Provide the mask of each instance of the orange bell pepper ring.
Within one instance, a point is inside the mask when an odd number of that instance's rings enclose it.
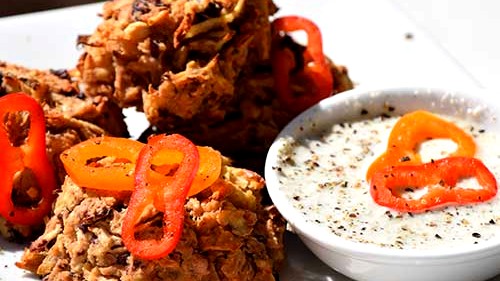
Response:
[[[199,160],[200,163],[199,168],[188,193],[188,197],[193,196],[210,186],[219,178],[221,172],[222,162],[222,157],[220,152],[210,147],[198,146]],[[167,150],[163,150],[158,152],[151,162],[156,166],[155,170],[160,173],[165,175],[171,172],[172,168],[176,168],[176,164],[181,162],[182,154],[177,151]]]
[[[476,150],[474,139],[454,124],[443,119],[427,111],[419,110],[403,115],[394,126],[390,134],[386,151],[371,164],[367,171],[366,177],[368,182],[375,172],[382,170],[388,167],[400,165],[413,165],[422,163],[419,153],[416,151],[421,143],[427,140],[435,138],[449,138],[457,144],[457,150],[449,156],[462,156],[473,157]]]
[[[144,146],[141,142],[125,138],[103,136],[84,141],[70,148],[62,153],[60,157],[67,173],[76,184],[83,187],[115,191],[132,191],[134,188],[134,171],[139,153]],[[219,178],[222,166],[222,157],[220,152],[209,147],[205,147],[197,146],[200,157],[200,167],[189,192],[187,196],[193,196],[210,186]],[[161,150],[152,161],[156,171],[163,174],[168,174],[179,163],[182,158],[182,154],[174,150]]]
[[[122,226],[122,239],[126,247],[133,255],[146,260],[158,259],[166,256],[174,250],[182,233],[185,211],[184,206],[187,195],[199,168],[199,155],[197,147],[187,139],[179,135],[160,135],[149,138],[148,143],[140,152],[135,171],[135,185]],[[144,210],[153,206],[159,212],[163,213],[163,234],[159,239],[149,238],[140,239],[136,233],[141,222]],[[154,156],[163,150],[176,151],[182,153],[182,158],[173,173],[166,176],[155,171],[153,163]]]
[[[133,175],[138,155],[144,144],[140,142],[125,138],[103,136],[87,140],[75,145],[63,152],[60,156],[62,162],[69,177],[79,186],[96,189],[101,189],[118,191],[125,190],[132,190],[134,182]]]
[[[276,19],[272,23],[273,41],[272,56],[272,65],[275,88],[279,99],[292,113],[297,114],[332,94],[333,88],[333,77],[329,66],[323,51],[323,46],[321,33],[318,27],[311,21],[305,18],[297,16],[287,16]],[[292,51],[281,44],[282,33],[297,31],[304,30],[308,37],[308,43],[303,53],[304,69],[298,72],[296,70],[297,64]],[[290,86],[292,80],[304,81],[307,85],[309,93],[300,95],[294,95]]]
[[[497,192],[497,183],[495,177],[481,161],[475,158],[467,157],[448,157],[428,163],[419,165],[410,165],[389,167],[382,171],[378,171],[373,174],[370,186],[370,192],[372,197],[377,204],[391,208],[401,212],[409,212],[416,213],[448,205],[459,205],[483,202],[493,198]],[[482,188],[478,189],[472,188],[461,188],[456,186],[459,179],[474,177]],[[425,187],[429,188],[427,192],[419,198],[406,198],[402,196],[404,190],[424,188]]]
[[[55,197],[54,191],[56,188],[56,183],[54,171],[46,152],[45,128],[45,120],[43,110],[36,100],[26,94],[20,93],[11,93],[0,98],[0,120],[5,120],[6,115],[10,113],[27,112],[29,115],[29,129],[27,137],[23,143],[19,145],[11,143],[6,126],[2,123],[0,130],[0,147],[2,151],[0,159],[0,214],[8,221],[15,224],[28,225],[34,225],[43,223],[43,219],[51,210],[53,201]],[[14,178],[17,172],[21,172],[26,169],[31,170],[35,176],[36,185],[40,190],[40,201],[34,206],[26,207],[22,206],[18,206],[12,201],[12,196],[14,185]]]

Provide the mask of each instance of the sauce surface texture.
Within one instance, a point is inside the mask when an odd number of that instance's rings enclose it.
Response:
[[[417,214],[399,212],[377,205],[370,195],[368,183],[365,179],[367,168],[386,148],[388,136],[398,117],[378,117],[353,122],[333,125],[299,140],[287,139],[279,155],[280,187],[293,205],[309,222],[317,225],[323,230],[353,241],[391,248],[424,250],[477,244],[494,238],[496,233],[500,233],[500,200],[498,195],[488,202],[478,204],[461,206],[450,206]],[[500,176],[500,134],[485,130],[477,124],[447,116],[439,116],[454,123],[472,136],[477,146],[476,158],[481,159],[498,180]],[[445,157],[456,149],[456,144],[450,140],[436,139],[422,143],[419,150],[423,163]],[[480,188],[474,179],[465,179],[457,185],[468,188]],[[410,191],[407,196],[419,196]]]

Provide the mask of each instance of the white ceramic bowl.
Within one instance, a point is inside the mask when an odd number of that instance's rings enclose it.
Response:
[[[432,112],[461,117],[472,115],[487,128],[500,132],[500,110],[499,93],[489,92],[482,90],[461,91],[421,88],[394,88],[390,89],[356,89],[336,95],[323,101],[302,113],[284,128],[271,147],[266,160],[265,176],[270,196],[276,206],[292,228],[315,255],[338,272],[356,280],[379,281],[424,281],[429,280],[452,281],[464,281],[485,280],[500,274],[500,239],[495,239],[481,243],[472,248],[460,247],[437,251],[412,249],[404,250],[367,245],[345,239],[320,229],[317,225],[307,222],[299,211],[294,208],[283,192],[286,187],[280,183],[277,169],[272,167],[279,166],[278,155],[282,149],[285,138],[301,138],[313,127],[320,127],[324,124],[331,124],[348,121],[359,116],[362,109],[366,109],[373,117],[381,113],[389,105],[394,106],[395,114],[401,114],[415,110],[424,109]]]

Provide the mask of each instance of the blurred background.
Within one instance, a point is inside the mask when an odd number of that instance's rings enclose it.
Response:
[[[18,14],[40,11],[50,9],[59,8],[76,5],[92,3],[98,2],[102,2],[104,0],[0,0],[0,17]]]

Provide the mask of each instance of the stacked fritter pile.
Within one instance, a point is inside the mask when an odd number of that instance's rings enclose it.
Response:
[[[271,30],[271,18],[277,9],[271,0],[115,0],[104,3],[103,21],[92,35],[78,38],[84,52],[71,76],[66,72],[32,72],[37,78],[33,84],[30,79],[11,80],[4,72],[3,85],[8,91],[23,90],[36,98],[46,109],[50,155],[55,158],[64,149],[84,139],[107,132],[117,135],[125,134],[123,119],[119,108],[134,107],[145,114],[152,126],[144,133],[144,139],[154,133],[180,133],[199,145],[212,146],[234,160],[235,165],[261,172],[267,150],[280,129],[296,115],[282,105],[275,90],[271,53],[274,40]],[[273,280],[284,258],[283,239],[284,221],[274,208],[266,206],[262,199],[264,180],[256,173],[232,167],[225,163],[219,179],[207,189],[187,199],[182,237],[175,250],[166,257],[154,260],[143,260],[129,253],[121,238],[122,222],[128,207],[130,192],[106,194],[77,185],[67,176],[44,232],[27,250],[18,265],[50,280]],[[334,81],[333,94],[353,88],[345,68],[328,62]],[[289,48],[297,60],[294,71],[301,72],[306,65],[302,53],[304,48],[285,35],[279,45]],[[290,87],[296,93],[308,92],[307,86],[292,80]],[[161,229],[163,222],[159,219],[148,220],[149,226]],[[62,181],[64,172],[57,160],[53,160]]]
[[[185,219],[181,239],[174,251],[168,256],[160,259],[147,261],[132,256],[125,247],[121,238],[122,225],[129,196],[126,194],[111,196],[77,186],[68,178],[62,188],[63,190],[56,202],[53,216],[48,223],[44,234],[35,241],[26,251],[18,266],[29,270],[49,280],[205,280],[240,280],[244,281],[275,280],[273,275],[277,272],[284,259],[283,238],[284,222],[274,207],[264,207],[261,203],[261,190],[264,186],[264,181],[260,176],[253,172],[224,165],[220,178],[211,186],[201,193],[188,199],[185,205]],[[162,228],[162,215],[154,217],[147,222],[150,228]],[[148,231],[144,236],[152,235]]]
[[[117,0],[105,3],[102,16],[104,20],[92,35],[79,38],[84,47],[85,53],[81,58],[78,67],[81,73],[85,92],[91,95],[109,97],[124,107],[134,106],[145,113],[152,126],[145,134],[146,138],[152,132],[178,132],[192,139],[195,143],[214,147],[235,160],[237,165],[262,170],[264,155],[279,131],[295,114],[282,107],[276,96],[271,66],[271,54],[272,36],[270,18],[277,10],[272,0],[178,0],[174,1]],[[330,63],[334,84],[334,93],[349,90],[352,86],[345,68]],[[303,47],[289,40],[284,43],[297,52],[296,57],[300,59]],[[307,91],[302,84],[295,82],[293,89],[298,92]],[[297,63],[298,67],[304,67],[303,63]]]
[[[21,91],[33,97],[43,107],[47,132],[46,137],[47,153],[55,171],[58,182],[62,184],[66,174],[59,158],[61,152],[77,143],[90,138],[106,134],[118,136],[128,136],[127,129],[120,108],[106,97],[90,97],[80,92],[75,82],[67,71],[43,71],[30,69],[0,61],[0,96],[13,92]],[[23,142],[26,137],[29,126],[29,115],[20,113],[10,115],[2,121],[14,145]],[[0,234],[8,239],[21,240],[31,236],[35,230],[44,226],[36,226],[14,225],[0,217]],[[35,186],[27,173],[18,173],[15,181],[23,183],[13,190],[13,203],[36,201],[33,194],[25,191],[31,186]]]

